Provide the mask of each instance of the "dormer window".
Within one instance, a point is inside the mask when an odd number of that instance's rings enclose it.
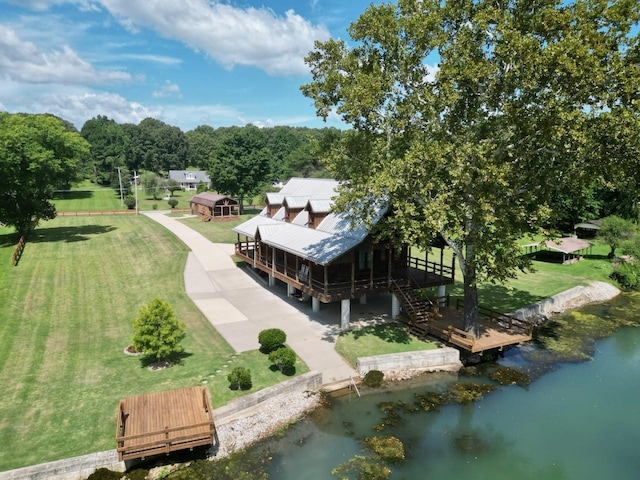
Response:
[[[186,175],[186,179],[189,180],[195,180],[196,178],[195,173],[191,172],[187,172]]]

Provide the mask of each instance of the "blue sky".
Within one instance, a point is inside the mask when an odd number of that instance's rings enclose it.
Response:
[[[262,126],[343,126],[337,118],[331,118],[325,123],[317,117],[311,101],[300,93],[299,86],[311,80],[303,58],[313,47],[314,40],[325,40],[331,37],[348,39],[347,28],[370,4],[370,0],[227,0],[0,0],[0,109],[11,112],[52,113],[72,122],[79,130],[85,121],[98,115],[105,115],[119,122],[139,123],[145,117],[154,117],[187,131],[204,124],[214,127],[251,124]]]

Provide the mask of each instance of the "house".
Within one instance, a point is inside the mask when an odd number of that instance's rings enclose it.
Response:
[[[198,214],[202,221],[206,221],[230,219],[237,219],[239,216],[239,202],[236,200],[227,196],[208,192],[203,192],[196,195],[190,199],[191,212],[193,215]]]
[[[364,223],[352,224],[346,215],[331,211],[338,182],[327,179],[292,178],[278,193],[266,193],[266,206],[257,216],[234,228],[239,237],[235,247],[236,255],[254,268],[268,275],[269,285],[275,285],[278,280],[287,285],[288,294],[311,299],[313,311],[318,311],[321,303],[341,302],[341,327],[347,328],[350,317],[350,300],[358,298],[365,303],[366,297],[394,291],[394,284],[410,284],[416,288],[437,287],[444,295],[444,285],[454,283],[454,263],[444,265],[443,256],[444,242],[433,246],[441,252],[432,259],[430,255],[413,256],[409,245],[398,245],[376,240]],[[374,224],[388,214],[387,205],[380,205]],[[392,298],[392,314],[397,315],[401,309],[395,294]]]
[[[195,191],[199,182],[202,182],[206,185],[207,189],[211,187],[211,182],[210,178],[205,171],[179,170],[169,170],[169,180],[173,180],[179,183],[181,189],[188,191]]]

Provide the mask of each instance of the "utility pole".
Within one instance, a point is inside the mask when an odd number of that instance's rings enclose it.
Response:
[[[137,181],[139,177],[134,169],[134,182],[135,188],[135,206],[136,214],[138,214],[138,190]]]
[[[119,180],[120,190],[121,206],[124,206],[123,197],[123,191],[121,175],[120,167],[117,167],[118,171]]]

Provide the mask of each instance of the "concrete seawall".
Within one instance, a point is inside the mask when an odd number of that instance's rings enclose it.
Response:
[[[368,372],[372,370],[378,370],[383,372],[386,377],[399,377],[410,376],[425,372],[448,371],[453,372],[457,371],[462,367],[459,350],[449,347],[445,347],[432,350],[428,350],[398,353],[364,357],[359,357],[357,361],[357,368],[359,375],[364,376]]]
[[[550,316],[562,313],[591,304],[605,302],[611,300],[619,295],[621,291],[612,285],[604,282],[594,281],[590,281],[587,286],[577,286],[545,299],[512,312],[510,314],[522,320],[528,321],[534,325],[539,325],[545,322]]]

